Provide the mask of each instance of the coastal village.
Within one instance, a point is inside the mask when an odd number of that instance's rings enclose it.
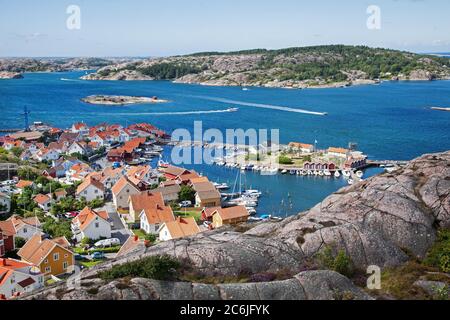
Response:
[[[253,217],[261,193],[257,190],[245,190],[236,194],[224,193],[230,186],[211,181],[206,177],[192,170],[171,165],[160,160],[164,145],[170,143],[170,135],[148,123],[133,124],[127,127],[103,123],[91,127],[81,121],[64,130],[36,122],[27,130],[0,137],[0,149],[3,162],[9,161],[12,154],[21,164],[6,171],[8,176],[2,179],[0,190],[0,299],[11,299],[74,276],[86,268],[90,268],[104,261],[126,254],[138,246],[151,246],[159,242],[191,236],[208,230],[268,219],[282,219],[269,216]],[[312,145],[296,142],[282,148],[277,171],[283,174],[310,175],[338,177],[339,172],[350,175],[366,165],[366,157],[359,152],[341,148],[318,150]],[[261,147],[254,151],[247,150],[246,165],[239,167],[243,170],[274,170],[253,164],[251,153],[264,157]],[[217,160],[216,164],[230,166],[231,162]],[[152,159],[157,160],[157,165],[151,166]]]

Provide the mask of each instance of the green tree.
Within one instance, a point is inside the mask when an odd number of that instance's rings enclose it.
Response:
[[[182,185],[179,194],[179,200],[182,201],[189,201],[194,202],[195,200],[195,196],[196,192],[192,187],[184,185]]]

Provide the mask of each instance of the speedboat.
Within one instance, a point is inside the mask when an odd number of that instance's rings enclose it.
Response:
[[[229,112],[237,112],[238,110],[238,108],[230,108],[226,110]]]
[[[338,178],[342,175],[338,172],[340,171],[335,171],[334,175],[337,179]]]
[[[358,171],[357,170],[356,175],[358,178],[362,178],[364,173],[362,171]]]
[[[245,190],[244,193],[246,195],[258,197],[259,197],[263,194],[258,190]]]
[[[287,174],[288,172],[285,168],[283,171],[282,169],[282,174]]]

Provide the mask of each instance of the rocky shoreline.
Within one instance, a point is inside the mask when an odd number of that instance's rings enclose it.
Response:
[[[436,240],[439,229],[450,229],[450,151],[442,153],[425,155],[412,161],[405,167],[390,173],[382,174],[338,191],[308,211],[279,222],[260,223],[242,230],[227,228],[202,233],[194,237],[165,242],[151,247],[139,246],[124,256],[81,272],[79,286],[69,286],[63,283],[30,295],[25,299],[142,299],[147,300],[170,299],[305,299],[373,299],[368,293],[345,276],[329,270],[310,270],[311,264],[316,262],[320,253],[327,248],[343,252],[350,258],[355,269],[365,271],[368,266],[377,266],[383,270],[402,266],[410,262],[423,259]],[[186,282],[168,282],[137,278],[117,279],[109,283],[99,277],[100,273],[113,267],[150,256],[168,254],[186,263],[206,276],[215,277],[225,276],[230,277],[236,276],[243,272],[254,274],[291,270],[295,275],[287,280],[256,283],[230,283],[214,285]]]
[[[0,71],[0,79],[22,79],[23,77],[24,76],[20,73],[16,72],[3,71]]]
[[[97,95],[94,95],[81,99],[85,103],[97,105],[106,105],[119,106],[135,104],[154,103],[152,104],[161,103],[166,103],[169,101],[160,99],[157,97],[145,97],[123,96],[119,96]]]

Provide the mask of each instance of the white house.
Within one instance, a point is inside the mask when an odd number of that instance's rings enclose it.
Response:
[[[350,150],[342,148],[331,147],[327,150],[327,154],[330,156],[334,157],[347,158],[349,151]]]
[[[113,197],[113,202],[116,208],[120,208],[127,209],[128,207],[128,200],[131,195],[139,194],[140,190],[132,183],[128,179],[126,176],[123,176],[111,189]]]
[[[149,186],[156,185],[159,183],[159,179],[157,174],[155,174],[155,173],[149,165],[146,165],[142,166],[135,166],[130,168],[127,173],[128,178],[132,183],[140,188],[145,189]]]
[[[85,198],[87,202],[99,199],[104,200],[105,190],[105,188],[103,184],[95,179],[91,177],[85,179],[78,187],[76,192],[76,196],[78,199],[83,198]]]
[[[44,287],[44,276],[39,269],[31,264],[21,261],[10,259],[0,258],[0,296],[1,296],[7,299],[29,293]]]
[[[73,142],[67,150],[66,153],[70,155],[75,154],[77,154],[86,155],[87,153],[86,149],[78,142]]]
[[[101,238],[111,238],[111,224],[109,221],[109,214],[105,211],[97,212],[87,207],[85,207],[80,213],[77,217],[72,220],[71,228],[75,238],[78,243],[84,238],[88,238],[92,240],[97,240]]]
[[[15,236],[28,240],[36,234],[42,234],[42,225],[38,218],[36,217],[23,218],[16,215],[14,215],[7,220],[12,221],[15,231]]]
[[[191,236],[201,232],[201,231],[194,218],[192,217],[184,218],[178,217],[176,220],[164,223],[158,230],[159,238],[160,241],[167,241],[180,238]]]
[[[60,154],[57,150],[53,149],[49,149],[43,148],[44,149],[40,149],[34,156],[38,161],[53,161],[59,159],[60,155]]]
[[[83,135],[89,133],[89,128],[86,124],[81,122],[82,123],[76,123],[72,125],[71,132],[74,133],[79,133]]]
[[[11,203],[11,197],[6,194],[0,192],[0,213],[8,212],[10,211]]]
[[[42,194],[39,194],[35,196],[33,200],[37,203],[38,207],[45,211],[49,211],[51,207],[51,202],[52,200],[50,196]]]
[[[162,224],[167,222],[174,221],[175,219],[173,212],[170,206],[165,206],[157,203],[148,206],[142,210],[139,216],[140,222],[140,228],[148,234],[158,234],[159,229]]]

